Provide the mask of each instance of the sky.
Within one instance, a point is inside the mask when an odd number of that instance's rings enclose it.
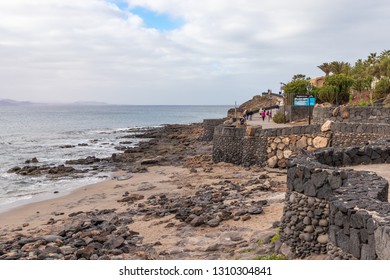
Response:
[[[0,98],[38,102],[60,102],[93,101],[115,104],[154,105],[219,105],[240,104],[269,89],[279,93],[281,82],[286,83],[296,74],[304,74],[309,77],[317,77],[323,74],[316,66],[335,60],[353,63],[360,58],[365,58],[371,53],[390,49],[390,37],[387,30],[390,25],[390,0],[294,0],[96,0],[1,0],[0,5]]]

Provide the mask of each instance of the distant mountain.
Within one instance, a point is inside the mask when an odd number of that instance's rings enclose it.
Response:
[[[0,99],[0,106],[16,106],[25,105],[29,105],[34,104],[28,101],[17,101],[9,99]]]
[[[97,106],[108,105],[108,103],[101,102],[89,101],[80,101],[72,103],[72,105],[88,105],[92,106],[95,105]]]

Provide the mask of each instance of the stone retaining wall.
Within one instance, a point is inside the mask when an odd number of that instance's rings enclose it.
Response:
[[[332,123],[331,129],[333,132],[332,142],[332,146],[339,147],[344,147],[358,145],[363,145],[368,142],[390,137],[390,124],[372,124],[350,123]]]
[[[286,168],[286,164],[289,157],[293,154],[299,153],[301,149],[311,151],[320,148],[328,147],[331,137],[331,133],[326,133],[316,132],[318,133],[306,134],[300,134],[289,135],[274,137],[267,137],[267,165],[272,168],[280,167],[281,168]]]
[[[278,167],[285,168],[287,159],[291,154],[298,153],[301,149],[312,150],[316,148],[321,148],[329,146],[331,134],[321,132],[320,127],[316,125],[310,126],[299,126],[274,129],[250,128],[238,128],[231,126],[222,126],[217,127],[214,131],[213,148],[213,158],[214,162],[227,162],[239,165],[258,165],[263,166],[267,164],[273,168]]]
[[[354,107],[350,106],[328,107],[318,107],[318,106],[314,108],[313,115],[313,123],[320,124],[324,123],[327,120],[331,120],[337,122],[360,123],[371,123],[375,124],[380,123],[390,124],[390,108],[382,107]]]
[[[287,159],[292,155],[299,153],[303,150],[312,151],[320,148],[331,147],[347,147],[353,145],[364,145],[367,143],[381,139],[390,138],[390,125],[386,124],[369,124],[347,123],[332,123],[327,129],[318,125],[288,127],[282,128],[268,129],[245,127],[237,128],[233,126],[219,126],[214,130],[213,153],[213,158],[214,162],[227,162],[235,164],[248,166],[253,165],[267,166],[273,168],[286,168]]]
[[[390,205],[387,201],[388,193],[388,182],[384,179],[371,172],[364,171],[360,172],[339,167],[349,165],[380,163],[390,163],[390,141],[383,140],[363,147],[352,147],[340,149],[328,148],[315,151],[308,155],[298,155],[288,161],[286,202],[281,227],[281,239],[284,244],[284,252],[294,257],[306,257],[314,253],[328,254],[328,258],[335,259],[337,254],[337,258],[352,259],[390,259]],[[332,246],[336,246],[337,250],[329,250]]]
[[[243,163],[243,146],[244,138],[246,131],[246,127],[238,128],[234,126],[226,126],[222,125],[218,126],[214,129],[213,146],[213,158],[214,162],[226,162],[233,163],[239,165]]]
[[[224,120],[225,119],[204,119],[203,122],[203,128],[204,130],[202,135],[200,138],[201,141],[211,141],[213,140],[214,130],[216,126],[223,124]]]

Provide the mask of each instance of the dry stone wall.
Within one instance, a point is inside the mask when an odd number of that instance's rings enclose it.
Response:
[[[388,182],[374,173],[365,171],[360,172],[341,167],[347,165],[386,163],[390,163],[390,140],[384,140],[362,147],[353,147],[340,149],[328,148],[315,151],[308,155],[301,155],[292,158],[288,161],[286,202],[281,227],[281,239],[285,247],[285,252],[293,257],[306,257],[314,253],[327,254],[329,259],[390,259],[390,205],[387,200],[388,196]]]
[[[332,146],[337,147],[345,147],[359,145],[363,145],[371,141],[377,141],[377,140],[390,137],[390,124],[372,124],[350,123],[332,123],[331,128],[333,132],[332,142]]]
[[[281,168],[286,168],[286,164],[289,157],[293,154],[300,153],[298,152],[302,149],[310,151],[320,148],[328,147],[330,143],[331,136],[332,136],[330,132],[326,133],[321,133],[320,132],[313,134],[293,135],[289,135],[274,137],[269,137],[267,140],[267,165],[272,168],[280,167]]]
[[[379,123],[390,124],[390,108],[382,107],[356,107],[350,106],[328,107],[320,107],[318,106],[314,108],[313,115],[313,123],[320,124],[324,123],[327,119],[335,122],[358,123],[368,123],[377,124]]]

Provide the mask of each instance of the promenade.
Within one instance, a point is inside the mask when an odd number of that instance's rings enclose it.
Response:
[[[287,124],[280,124],[273,122],[273,119],[269,120],[267,116],[264,121],[262,119],[259,114],[260,113],[256,113],[252,115],[252,120],[247,120],[247,125],[253,127],[261,125],[263,129],[274,128],[287,127],[296,125],[298,124],[285,123]],[[275,114],[276,112],[276,111],[272,113]]]

